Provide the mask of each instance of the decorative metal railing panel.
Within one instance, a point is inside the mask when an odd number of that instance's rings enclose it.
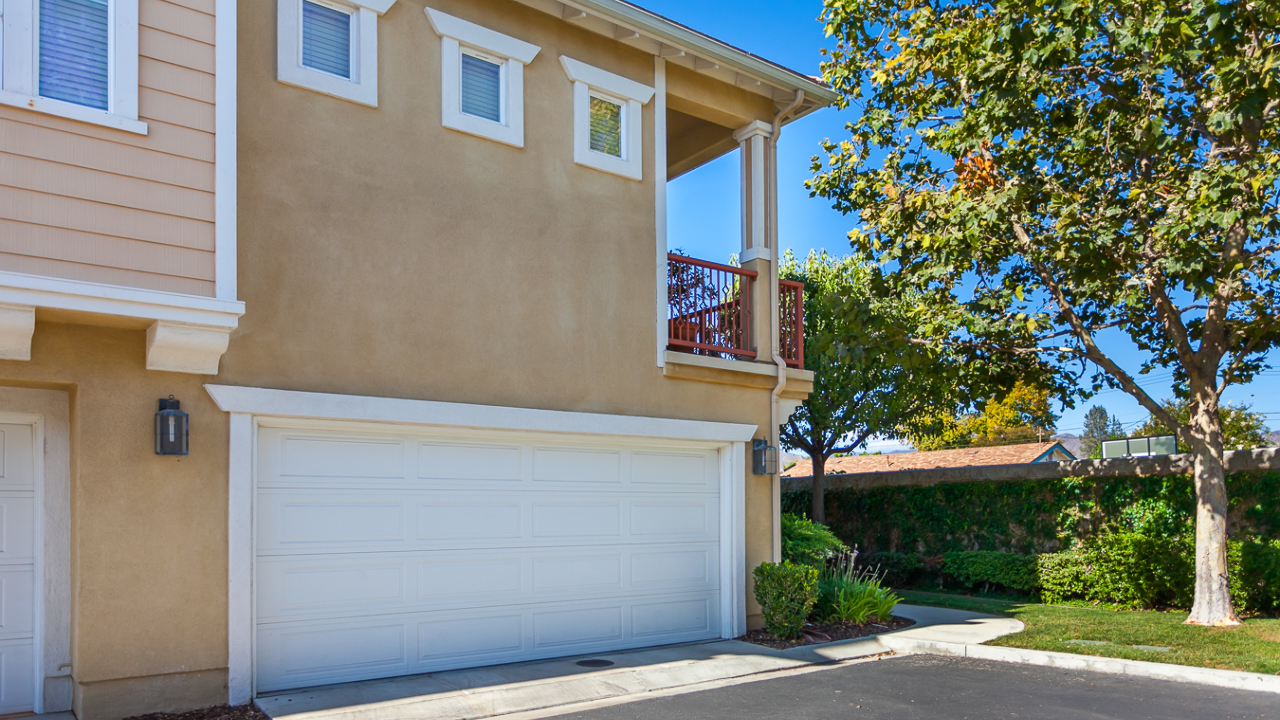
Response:
[[[751,293],[757,272],[695,259],[675,254],[668,254],[668,301],[669,347],[674,350],[733,359],[757,357],[751,339]]]
[[[788,366],[800,369],[804,368],[803,299],[804,284],[797,281],[779,280],[779,311],[780,353]]]

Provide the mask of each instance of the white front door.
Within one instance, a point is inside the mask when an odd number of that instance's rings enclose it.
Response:
[[[715,638],[721,635],[719,451],[708,445],[594,439],[586,437],[466,431],[389,431],[317,426],[309,429],[264,427],[258,432],[256,536],[256,676],[258,692],[473,666]]]
[[[0,424],[0,715],[34,710],[35,691],[34,640],[36,595],[35,590],[35,540],[36,478],[33,426],[20,424]]]

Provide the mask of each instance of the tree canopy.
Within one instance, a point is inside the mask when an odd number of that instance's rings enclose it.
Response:
[[[823,67],[824,76],[855,111],[845,139],[826,144],[826,162],[816,159],[811,190],[859,219],[849,237],[856,257],[878,265],[872,281],[882,294],[916,298],[912,343],[965,349],[974,362],[1013,357],[1052,376],[1047,387],[1064,400],[1106,387],[1125,390],[1197,455],[1197,600],[1188,622],[1234,625],[1227,578],[1225,481],[1219,401],[1227,387],[1252,380],[1280,342],[1280,147],[1280,3],[1251,0],[826,0],[823,18],[835,43]],[[1192,408],[1186,420],[1175,417],[1138,384],[1142,372],[1172,367],[1175,386]],[[1104,339],[1116,333],[1127,338],[1144,356],[1136,373],[1117,362]]]
[[[1103,406],[1093,406],[1086,413],[1080,447],[1082,455],[1087,458],[1102,458],[1102,443],[1109,440],[1120,439],[1127,437],[1124,427],[1116,417],[1109,414]],[[1157,434],[1167,434],[1167,431]]]
[[[1018,382],[1001,397],[989,398],[978,412],[919,417],[908,423],[904,433],[911,444],[919,450],[934,450],[967,447],[1001,445],[1045,441],[1053,435],[1057,417],[1052,410],[1048,391],[1023,382]]]

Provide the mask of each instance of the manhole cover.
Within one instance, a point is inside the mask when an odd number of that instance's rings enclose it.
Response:
[[[578,666],[593,668],[599,668],[608,667],[615,664],[611,661],[600,659],[587,659],[576,662]]]

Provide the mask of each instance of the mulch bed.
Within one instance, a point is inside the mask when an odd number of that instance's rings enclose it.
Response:
[[[801,646],[865,637],[907,628],[916,623],[911,620],[894,616],[889,623],[865,623],[860,625],[850,622],[818,623],[807,623],[805,627],[805,635],[797,639],[783,640],[764,629],[753,630],[736,639],[743,641],[776,649],[788,649]]]
[[[177,713],[158,713],[136,716],[126,720],[270,720],[268,716],[251,703],[240,706],[221,705],[207,708]]]

